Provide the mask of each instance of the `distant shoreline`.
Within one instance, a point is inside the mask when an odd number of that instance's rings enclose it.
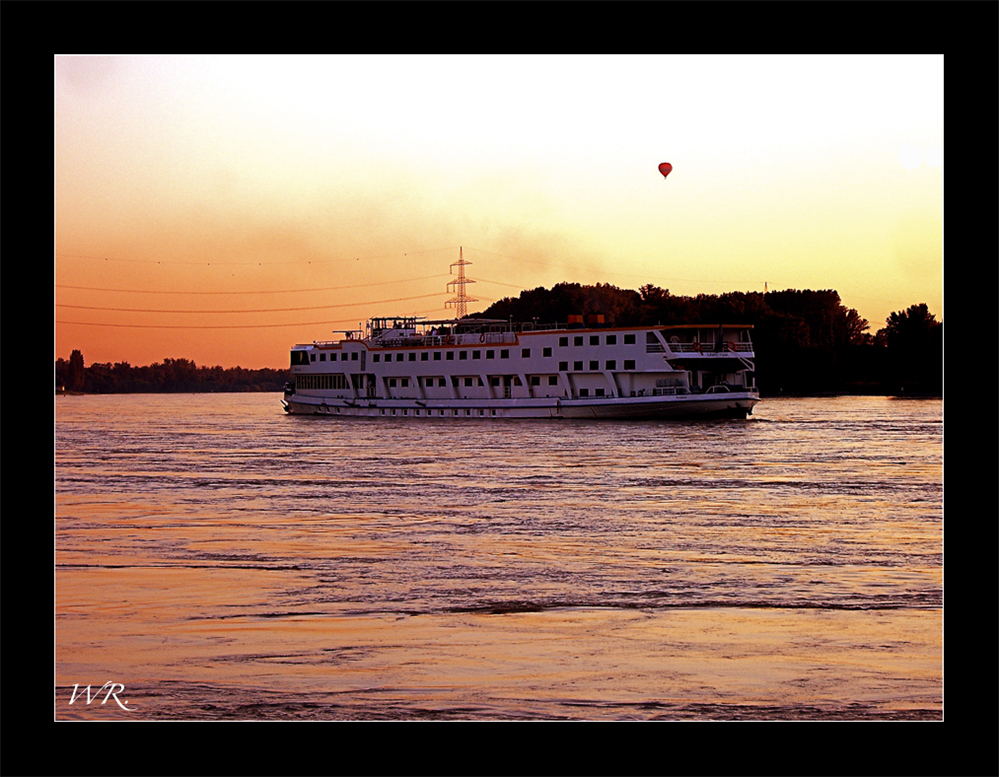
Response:
[[[878,388],[879,389],[805,392],[793,392],[761,393],[761,399],[802,398],[828,398],[865,396],[907,399],[942,399],[942,393],[915,391],[894,391]],[[227,394],[250,393],[281,393],[281,389],[259,388],[235,388],[231,389],[215,389],[200,391],[182,390],[90,392],[56,390],[55,396],[86,396],[176,394]]]

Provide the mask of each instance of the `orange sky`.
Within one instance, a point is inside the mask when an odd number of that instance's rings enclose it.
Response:
[[[652,282],[681,295],[792,288],[834,289],[877,330],[889,313],[922,302],[942,321],[942,234],[943,56],[381,56],[56,57],[55,357],[81,349],[87,363],[126,361],[134,365],[185,357],[205,366],[286,367],[290,345],[331,336],[374,315],[446,316],[448,271],[463,246],[477,309],[527,288],[567,281],[633,288]],[[664,160],[675,168],[665,181],[656,168]]]

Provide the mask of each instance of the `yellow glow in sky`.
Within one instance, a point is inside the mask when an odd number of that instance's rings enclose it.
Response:
[[[789,288],[834,289],[877,330],[890,313],[924,301],[942,321],[943,57],[937,55],[805,56],[458,56],[460,55],[56,57],[56,358],[80,348],[88,363],[127,361],[134,365],[184,357],[206,366],[285,367],[292,343],[324,339],[373,315],[446,315],[448,268],[464,247],[475,310],[524,289],[566,281],[634,288],[650,282],[685,295]],[[667,180],[656,169],[662,160],[674,164]]]

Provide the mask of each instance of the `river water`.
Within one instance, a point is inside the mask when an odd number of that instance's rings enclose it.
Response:
[[[285,416],[277,394],[61,396],[55,400],[55,720],[941,720],[943,716],[942,401],[871,398],[770,399],[748,420],[687,423],[308,418]]]

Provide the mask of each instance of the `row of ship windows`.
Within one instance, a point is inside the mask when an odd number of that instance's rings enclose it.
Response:
[[[432,357],[433,361],[447,360],[454,360],[456,352],[458,360],[468,360],[470,353],[473,360],[481,359],[483,352],[479,350],[469,351],[452,351],[443,352],[434,350]],[[416,361],[417,352],[395,353],[395,361],[400,362],[407,360]],[[500,349],[500,359],[510,359],[510,349]],[[496,359],[496,351],[491,349],[485,351],[485,359]],[[430,352],[424,351],[419,354],[421,361],[428,361],[432,358]],[[525,358],[529,358],[531,354],[531,348],[524,348],[521,355]],[[372,355],[373,362],[379,362],[381,354],[376,353]],[[544,356],[551,356],[552,348],[544,348]],[[385,362],[392,362],[392,354],[385,354]]]
[[[455,360],[457,354],[457,360],[469,360],[469,355],[473,361],[483,358],[483,351],[477,350],[470,351],[447,351],[442,354],[441,350],[433,352],[432,357],[433,361],[448,360]],[[395,354],[395,362],[410,361],[417,361],[417,352]],[[420,361],[431,361],[431,353],[424,351],[419,354]],[[549,357],[553,356],[551,347],[544,347],[542,351],[542,357]],[[509,349],[501,349],[499,359],[510,359]],[[495,359],[495,350],[484,350],[485,359]],[[531,358],[531,348],[523,348],[521,354],[522,358]],[[382,354],[375,353],[372,357],[374,362],[380,362]],[[392,362],[392,354],[385,354],[385,362]],[[599,369],[593,365],[598,364],[597,360],[590,360],[591,369]],[[625,369],[634,369],[634,360],[626,360],[626,364],[631,363],[632,367]],[[574,361],[575,365],[583,365],[584,361]],[[615,364],[615,360],[610,360],[607,364]],[[569,362],[560,362],[560,365],[565,365]],[[564,366],[559,367],[563,370],[568,369]],[[574,369],[583,369],[578,366]],[[608,367],[609,370],[617,367]]]
[[[342,352],[339,358],[343,361],[353,360],[358,361],[358,351],[354,351],[352,352]],[[319,352],[319,361],[323,362],[327,360],[327,354],[323,352]],[[329,361],[337,361],[337,353],[329,353]],[[310,354],[310,361],[316,361],[316,354],[314,353]]]
[[[483,352],[479,350],[467,351],[452,351],[443,352],[439,351],[433,352],[433,360],[454,360],[456,352],[458,360],[467,360],[470,353],[472,359],[481,359]],[[395,361],[416,361],[416,352],[395,354]],[[340,353],[340,361],[358,360],[358,351]],[[615,333],[604,336],[606,345],[617,345],[618,337]],[[573,336],[571,346],[583,346],[586,340],[586,336]],[[632,334],[625,334],[622,341],[626,345],[636,344],[636,336]],[[588,339],[589,345],[600,345],[600,335],[590,335]],[[569,347],[570,336],[559,337],[559,347]],[[498,358],[505,359],[510,358],[510,349],[500,349]],[[495,349],[484,350],[486,360],[496,358]],[[542,356],[551,358],[553,351],[552,347],[543,347]],[[532,349],[524,347],[521,351],[521,358],[530,358]],[[420,352],[420,361],[427,361],[431,359],[429,351]],[[381,361],[381,354],[375,352],[372,356],[374,362]],[[327,354],[319,352],[319,362],[327,361]],[[329,353],[329,361],[337,361],[337,353]],[[384,354],[386,361],[392,361],[392,354]],[[313,353],[310,360],[315,361],[315,354]]]
[[[303,390],[342,389],[346,389],[349,385],[345,374],[333,373],[332,374],[310,375],[300,375],[295,378],[295,383],[296,387]]]
[[[481,377],[452,377],[451,380],[455,386],[463,385],[467,387],[486,385]],[[427,388],[447,386],[448,378],[418,378],[417,380],[420,385]],[[387,378],[387,384],[390,388],[401,387],[405,388],[410,385],[410,378]],[[497,387],[502,385],[501,376],[489,376],[490,386]],[[542,376],[530,376],[529,381],[532,386],[542,386]],[[510,376],[506,379],[514,386],[522,386],[519,376]],[[558,386],[558,376],[547,376],[547,385]]]
[[[296,387],[303,390],[316,389],[348,389],[350,384],[344,374],[334,373],[319,375],[300,375],[296,377]],[[446,387],[448,379],[443,377],[421,377],[416,380],[424,387]],[[485,385],[481,377],[451,377],[454,384],[468,387]],[[532,386],[541,386],[543,379],[547,381],[547,385],[554,386],[559,385],[559,377],[555,375],[541,376],[535,375],[528,378]],[[405,377],[386,378],[387,384],[390,388],[409,387],[411,378]],[[491,386],[499,387],[504,379],[500,376],[487,376]],[[605,370],[617,370],[616,360],[606,360]],[[635,370],[634,360],[624,360],[624,370]],[[599,371],[599,362],[594,360],[589,362],[589,370]],[[522,385],[519,376],[512,376],[508,379],[516,386]],[[573,368],[576,371],[582,371],[584,362],[576,361]],[[568,362],[559,362],[559,371],[568,371]]]

